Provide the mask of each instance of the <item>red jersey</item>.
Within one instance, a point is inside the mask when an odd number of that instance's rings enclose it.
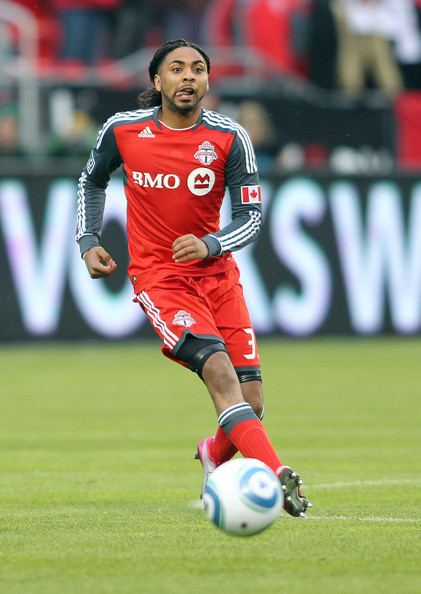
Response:
[[[105,190],[112,172],[122,163],[127,207],[127,232],[130,261],[129,274],[136,293],[152,282],[173,275],[201,276],[221,273],[236,266],[231,253],[257,238],[261,223],[261,196],[253,147],[245,130],[231,119],[217,113],[203,110],[197,124],[187,129],[171,129],[158,120],[159,106],[151,109],[117,113],[106,122],[100,132],[95,146],[79,180],[78,203],[78,239],[82,253],[100,242],[102,217],[105,201]],[[202,238],[209,250],[209,258],[182,263],[174,263],[172,245],[176,238],[190,233]],[[220,210],[226,187],[229,187],[232,209],[232,222],[220,230]]]

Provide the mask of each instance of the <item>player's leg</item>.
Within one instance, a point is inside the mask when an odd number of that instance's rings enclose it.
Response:
[[[202,371],[202,375],[214,403],[218,416],[219,424],[231,442],[244,457],[257,459],[265,463],[278,475],[284,494],[284,509],[293,516],[304,516],[306,509],[312,505],[300,491],[301,479],[290,467],[283,465],[271,443],[263,425],[254,412],[251,406],[243,398],[239,381],[228,355],[223,352],[218,352],[211,355],[204,364]]]
[[[144,311],[156,333],[162,341],[161,351],[168,358],[196,372],[202,369],[204,363],[209,356],[220,349],[225,349],[223,340],[216,327],[213,317],[210,313],[206,299],[193,281],[184,277],[172,277],[144,289],[136,296],[136,300]],[[217,467],[214,461],[208,452],[205,439],[198,445],[198,456],[203,464],[204,485],[210,473]]]
[[[223,344],[212,339],[190,336],[186,337],[181,347],[177,352],[177,357],[202,377],[212,398],[216,410],[218,414],[219,426],[217,434],[222,431],[225,436],[225,441],[246,457],[258,459],[267,464],[279,477],[284,494],[284,509],[293,516],[303,515],[310,504],[300,491],[301,480],[291,468],[283,465],[272,445],[261,422],[254,412],[251,405],[245,401],[237,374]],[[213,456],[215,437],[204,440],[199,444],[198,453],[204,469],[203,488],[217,464]]]
[[[163,353],[195,371],[204,379],[219,414],[219,424],[235,447],[245,456],[259,459],[275,470],[281,465],[280,461],[267,436],[263,426],[253,411],[252,407],[244,401],[238,377],[226,352],[224,342],[215,325],[213,317],[209,311],[208,301],[194,284],[183,278],[166,280],[148,290],[144,290],[136,297],[163,343],[162,349]],[[303,497],[303,503],[301,509],[308,504]]]
[[[214,437],[206,438],[206,440],[201,440],[206,443],[199,442],[199,448],[206,447],[208,453],[216,466],[231,459],[236,454],[237,449],[233,444],[222,428],[219,424]],[[244,380],[245,374],[237,372],[240,382],[241,389],[244,400],[249,403],[260,420],[263,420],[264,414],[264,406],[262,384],[261,380],[252,379]],[[199,458],[201,452],[198,452]]]
[[[244,400],[240,384],[235,370],[227,353],[219,352],[209,357],[202,368],[202,376],[211,396],[217,413],[220,426],[233,444],[244,456],[260,459],[276,472],[280,469],[282,463],[274,449],[260,421],[254,412],[250,404]]]
[[[218,416],[220,428],[233,446],[242,453],[244,457],[250,457],[260,459],[276,472],[281,468],[282,463],[272,445],[261,422],[254,412],[252,406],[244,400],[240,382],[224,345],[212,339],[191,335],[186,337],[182,345],[177,351],[177,357],[198,374],[203,380],[211,396]]]
[[[261,376],[258,349],[249,314],[244,298],[242,288],[240,283],[238,269],[217,276],[216,281],[212,279],[203,279],[201,283],[211,303],[216,324],[223,338],[240,383],[243,399],[250,404],[258,417],[262,420],[264,407],[263,402],[262,377]],[[217,466],[218,465],[232,458],[237,450],[221,427],[218,426],[215,436],[206,440],[207,450]]]
[[[301,480],[295,472],[289,467],[282,465],[277,454],[273,448],[261,422],[264,412],[262,382],[258,349],[241,285],[238,281],[238,272],[234,271],[225,275],[225,279],[219,278],[210,300],[215,305],[213,314],[219,330],[224,338],[239,384],[244,405],[233,406],[219,414],[219,425],[214,438],[208,438],[199,444],[199,448],[205,444],[200,457],[203,465],[205,453],[215,466],[231,458],[238,449],[245,457],[254,457],[263,461],[278,473],[285,497],[284,509],[293,515],[303,515],[307,507],[311,505],[300,491]],[[212,385],[207,374],[210,368],[206,365],[203,370],[203,377],[213,398]],[[245,405],[249,405],[249,411],[254,410],[254,417],[245,418],[247,413]],[[279,461],[280,466],[274,468],[275,461]],[[236,416],[239,410],[243,416],[243,423],[240,415]],[[211,358],[209,365],[216,360]],[[218,296],[222,296],[218,303]]]
[[[262,383],[261,380],[250,379],[250,380],[241,382],[240,379],[240,385],[242,392],[244,400],[249,403],[252,407],[257,416],[262,420],[264,415],[264,403]]]
[[[282,467],[282,463],[269,440],[263,426],[250,405],[244,400],[239,380],[236,372],[226,351],[221,348],[221,344],[209,342],[209,340],[188,336],[178,351],[177,356],[200,375],[204,381],[212,398],[218,417],[220,427],[236,449],[240,451],[244,457],[248,457],[260,459],[276,472]]]

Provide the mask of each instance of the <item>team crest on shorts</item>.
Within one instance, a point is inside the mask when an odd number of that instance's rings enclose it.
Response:
[[[201,162],[201,163],[205,165],[209,165],[218,158],[214,147],[209,141],[205,141],[198,147],[198,151],[195,153],[194,158]]]
[[[191,314],[183,310],[179,310],[175,315],[172,324],[174,325],[178,325],[187,327],[191,327],[192,325],[196,323],[196,322],[191,315]]]

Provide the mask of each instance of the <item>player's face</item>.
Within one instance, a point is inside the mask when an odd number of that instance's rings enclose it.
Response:
[[[208,89],[208,74],[206,64],[203,58],[199,52],[193,48],[189,47],[183,47],[175,49],[166,56],[159,69],[159,73],[155,77],[155,88],[162,93],[163,106],[178,112],[186,114],[193,111],[198,108],[203,97]]]

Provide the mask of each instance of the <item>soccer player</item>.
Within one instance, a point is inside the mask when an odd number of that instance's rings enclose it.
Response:
[[[157,49],[149,65],[149,74],[153,87],[139,95],[140,110],[116,113],[103,126],[79,182],[77,241],[91,278],[107,277],[115,271],[117,264],[100,243],[105,191],[112,172],[122,163],[127,204],[127,230],[130,261],[128,271],[137,300],[162,341],[162,353],[197,373],[206,385],[218,415],[218,427],[214,436],[204,439],[198,444],[197,455],[203,466],[204,484],[212,471],[239,451],[245,457],[257,458],[267,464],[279,477],[284,494],[284,509],[293,516],[303,516],[310,503],[300,490],[302,481],[290,467],[283,464],[271,443],[262,424],[263,400],[259,357],[255,337],[239,279],[239,271],[231,253],[257,239],[261,224],[261,193],[253,148],[245,130],[230,118],[203,108],[201,103],[208,89],[210,62],[204,50],[195,44],[173,39]],[[219,230],[220,210],[226,186],[229,190],[232,208],[232,222]]]

